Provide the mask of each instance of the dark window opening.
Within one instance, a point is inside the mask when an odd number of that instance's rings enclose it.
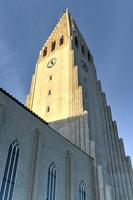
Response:
[[[43,57],[47,55],[47,48],[46,46],[43,52]]]
[[[52,75],[50,75],[49,80],[52,80]]]
[[[86,65],[85,70],[85,72],[88,72],[88,69]]]
[[[64,42],[64,38],[63,35],[60,39],[60,44],[61,46]]]
[[[51,95],[51,90],[48,90],[48,95]]]
[[[54,50],[56,45],[56,41],[54,41],[53,43],[52,41],[51,47],[51,51],[53,51]]]
[[[79,46],[77,37],[75,37],[75,46],[78,47]]]
[[[88,60],[91,61],[91,56],[89,50],[88,53]]]
[[[85,77],[84,79],[84,83],[88,82],[87,81]]]
[[[85,98],[87,98],[87,92],[85,92]]]
[[[85,54],[84,47],[82,44],[81,49],[83,56]]]
[[[46,110],[46,112],[50,112],[50,106],[48,106]]]
[[[83,61],[81,61],[82,68],[83,68],[85,72],[88,72],[88,68],[85,62]]]

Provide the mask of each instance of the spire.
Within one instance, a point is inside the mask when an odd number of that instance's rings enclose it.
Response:
[[[44,48],[50,46],[51,42],[62,36],[68,38],[70,38],[72,34],[72,23],[73,25],[72,19],[69,8],[67,8],[64,12],[62,16],[60,18],[53,30],[48,38],[44,44],[43,48],[42,46],[42,50],[43,52]],[[41,51],[40,54],[41,55],[42,55]]]
[[[72,36],[73,32],[73,28],[72,27],[74,22],[68,8],[66,9],[53,30],[40,52],[40,56],[38,60],[35,72],[33,76],[30,93],[27,98],[26,105],[37,114],[47,121],[47,122],[56,121],[61,119],[65,119],[74,116],[78,116],[83,114],[82,86],[79,86],[78,81],[78,69],[75,65],[74,49],[72,49],[73,40]]]
[[[70,9],[68,8],[64,11],[69,14],[70,14]]]

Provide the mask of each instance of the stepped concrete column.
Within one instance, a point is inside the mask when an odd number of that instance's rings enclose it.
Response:
[[[85,151],[88,155],[89,153],[89,143],[90,137],[89,133],[90,135],[89,131],[88,118],[88,112],[86,112],[83,117],[84,117],[84,133],[85,147]]]
[[[114,181],[114,187],[113,185],[114,189],[115,195],[116,200],[121,198],[120,197],[119,183],[118,179],[119,179],[118,171],[117,167],[118,169],[117,163],[118,165],[118,156],[116,148],[115,139],[115,135],[114,131],[113,126],[112,116],[110,106],[108,106],[108,114],[109,118],[108,116],[109,124],[110,133],[111,143],[112,145],[111,146],[113,154],[112,156],[113,156],[112,172],[113,177]]]
[[[127,156],[126,159],[128,170],[130,182],[131,186],[132,194],[133,197],[133,173],[131,160],[129,156]]]
[[[66,156],[66,198],[64,199],[69,200],[73,200],[74,198],[74,162],[72,154],[71,155],[70,151],[67,151]]]
[[[104,188],[105,192],[105,200],[113,200],[111,196],[111,186],[109,185],[105,185],[105,190]]]
[[[110,128],[110,122],[109,122],[110,120],[108,110],[108,106],[106,105],[104,105],[105,117],[106,130],[108,145],[109,156],[110,158],[108,164],[107,162],[108,171],[110,179],[110,184],[112,187],[112,192],[111,190],[112,194],[114,200],[115,199],[114,184],[115,184],[114,181],[115,181],[114,179],[113,172],[114,162],[114,158],[112,146],[112,142],[111,133],[112,135]]]
[[[80,147],[84,152],[85,150],[85,146],[84,133],[84,123],[83,116],[80,116],[80,120],[79,118],[80,122]]]
[[[36,200],[37,198],[38,183],[39,173],[39,165],[41,145],[42,137],[41,139],[42,134],[39,129],[36,129],[35,133],[34,134],[33,149],[32,161],[31,166],[31,178],[30,182],[29,197],[28,199],[31,200]]]
[[[90,150],[89,148],[90,155],[94,160],[94,172],[95,176],[94,174],[95,183],[96,195],[96,200],[99,200],[99,191],[98,180],[97,182],[98,178],[97,167],[96,158],[95,149],[95,145],[94,141],[90,141],[89,143],[91,144],[89,144]]]
[[[76,117],[75,120],[76,134],[76,144],[79,148],[80,146],[80,126],[79,117]]]
[[[98,182],[99,196],[99,200],[105,200],[104,195],[104,189],[103,176],[102,166],[100,165],[97,166]]]
[[[120,198],[121,199],[124,194],[123,195],[124,190],[123,185],[122,181],[123,183],[122,173],[121,164],[122,166],[121,159],[120,151],[118,143],[119,139],[118,134],[116,123],[115,121],[112,122],[113,126],[114,140],[114,141],[116,152],[117,157],[116,158],[116,169],[118,170],[116,170],[118,182],[118,186]]]
[[[123,166],[123,172],[125,180],[125,186],[126,194],[125,198],[128,200],[132,199],[131,189],[130,184],[130,182],[128,174],[128,169],[126,165],[126,157],[124,147],[122,138],[121,140],[120,138],[119,142],[121,154]]]
[[[4,115],[6,107],[5,106],[1,101],[0,103],[0,132],[1,132],[4,122]]]

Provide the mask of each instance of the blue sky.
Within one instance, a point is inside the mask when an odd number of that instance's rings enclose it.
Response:
[[[106,93],[108,101],[112,108],[113,118],[117,121],[120,137],[124,138],[125,145],[127,154],[131,155],[133,161],[133,11],[133,0],[95,0],[91,1],[87,0],[21,0],[0,0],[0,86],[9,92],[18,99],[24,103],[30,86],[31,76],[34,71],[37,58],[40,49],[65,9],[70,8],[71,12],[77,23],[94,57],[95,62],[98,75],[98,77],[102,82],[102,88]]]

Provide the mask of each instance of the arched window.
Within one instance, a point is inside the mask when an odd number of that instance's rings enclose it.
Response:
[[[43,57],[47,55],[47,47],[45,47],[45,49],[43,51]]]
[[[18,164],[19,154],[20,152],[19,143],[17,139],[15,140],[10,144],[8,154],[5,168],[4,175],[1,188],[0,195],[0,200],[11,200],[12,198],[15,182],[16,174]]]
[[[49,167],[48,171],[48,175],[47,190],[47,196],[46,200],[55,200],[55,196],[56,182],[56,167],[54,163],[52,163]]]
[[[79,186],[79,200],[86,200],[86,196],[85,185],[83,181],[82,180]]]
[[[59,43],[60,43],[61,46],[64,42],[64,37],[63,35],[60,39]]]

